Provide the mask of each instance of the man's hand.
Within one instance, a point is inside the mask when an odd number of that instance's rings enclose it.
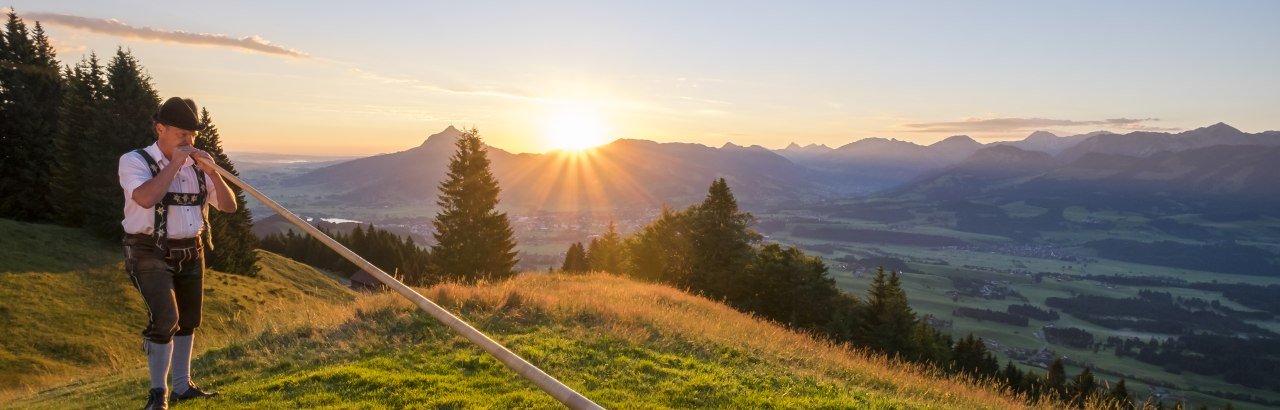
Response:
[[[229,187],[214,167],[215,162],[211,155],[205,151],[197,149],[191,146],[178,146],[177,151],[182,154],[191,157],[205,174],[207,174],[214,183],[212,187],[211,194],[216,196],[219,210],[226,213],[232,213],[236,211],[238,205],[234,196],[231,192]]]
[[[214,159],[205,151],[189,146],[179,146],[176,150],[180,153],[191,157],[201,169],[204,173],[216,175],[216,170],[211,165],[215,163]],[[202,163],[201,159],[207,161]]]

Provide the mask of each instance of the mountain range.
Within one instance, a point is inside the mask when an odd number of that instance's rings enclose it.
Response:
[[[651,208],[665,204],[681,207],[701,200],[713,179],[723,177],[732,185],[740,201],[753,204],[772,204],[819,199],[831,195],[816,179],[812,171],[764,148],[728,146],[719,149],[691,143],[660,143],[644,140],[620,139],[591,150],[589,154],[558,151],[542,154],[514,154],[489,145],[488,152],[492,170],[503,189],[501,197],[505,207],[529,210],[561,210]],[[352,160],[299,175],[285,183],[294,186],[321,186],[340,193],[330,198],[349,204],[370,206],[391,205],[412,201],[434,203],[439,182],[444,179],[446,166],[461,132],[450,127],[431,136],[420,146],[403,151]]]
[[[866,138],[837,147],[794,144],[778,150],[728,143],[718,148],[692,143],[664,143],[623,138],[581,154],[561,151],[538,154],[516,154],[488,146],[491,168],[503,187],[502,200],[506,207],[528,210],[592,210],[657,207],[664,204],[679,207],[701,200],[712,179],[725,177],[744,207],[750,209],[883,192],[940,194],[942,185],[953,194],[1019,178],[1038,180],[1035,186],[1046,186],[1053,181],[1129,188],[1136,183],[1152,190],[1264,196],[1277,194],[1269,182],[1280,148],[1280,131],[1249,134],[1222,123],[1178,133],[1140,131],[1123,134],[1100,132],[1062,137],[1040,130],[1021,140],[984,144],[961,134],[927,145],[885,138]],[[386,206],[413,201],[433,203],[460,130],[450,127],[427,138],[420,146],[398,152],[346,161],[302,174],[284,182],[292,186],[318,186],[335,193],[328,198],[354,206]],[[940,184],[940,178],[968,182]]]

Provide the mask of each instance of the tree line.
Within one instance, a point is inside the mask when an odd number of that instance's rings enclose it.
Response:
[[[371,224],[366,227],[359,224],[348,233],[336,232],[323,227],[319,228],[321,232],[334,239],[344,246],[360,255],[368,261],[389,274],[394,274],[407,283],[419,283],[426,280],[420,275],[427,270],[429,259],[429,250],[419,247],[408,234],[401,237],[389,231],[378,229]],[[264,236],[260,242],[261,249],[276,253],[303,263],[348,276],[357,271],[358,267],[310,235],[296,233],[291,228],[283,233],[274,233]]]
[[[1242,337],[1235,335],[1217,335],[1205,333],[1191,333],[1168,338],[1162,341],[1151,338],[1146,341],[1136,338],[1108,337],[1103,347],[1112,349],[1115,355],[1121,357],[1131,357],[1139,361],[1158,366],[1170,373],[1180,374],[1184,371],[1213,376],[1220,376],[1227,382],[1248,387],[1280,392],[1280,377],[1274,370],[1280,366],[1280,337]]]
[[[579,242],[570,245],[560,271],[567,273],[602,271],[675,286],[793,328],[906,361],[925,364],[945,372],[967,375],[1001,384],[1031,400],[1055,399],[1083,408],[1087,402],[1115,403],[1116,408],[1132,408],[1134,403],[1122,382],[1110,387],[1095,379],[1089,369],[1069,380],[1059,359],[1043,376],[1021,370],[1010,361],[1002,368],[983,340],[972,335],[956,340],[932,327],[909,306],[897,272],[878,269],[865,296],[857,297],[838,290],[822,258],[808,255],[798,248],[762,242],[762,236],[751,228],[755,218],[740,209],[725,179],[712,182],[704,201],[682,210],[664,208],[656,219],[626,237],[619,235],[613,224],[586,246]]]
[[[1260,336],[1277,336],[1274,332],[1234,316],[1224,314],[1212,309],[1191,309],[1177,302],[1170,293],[1145,290],[1140,290],[1137,297],[1120,298],[1092,295],[1077,295],[1069,298],[1057,297],[1046,297],[1045,304],[1081,319],[1112,329],[1128,329],[1167,334],[1183,334],[1193,332],[1210,332],[1224,334],[1244,334]]]
[[[118,240],[123,234],[120,222],[124,199],[117,177],[118,158],[126,152],[151,145],[156,139],[152,118],[161,100],[144,68],[130,52],[119,48],[105,65],[93,52],[73,65],[63,65],[39,22],[30,27],[11,9],[0,37],[0,170],[6,174],[0,180],[0,217],[28,222],[51,223],[82,228],[108,240]],[[253,276],[257,271],[256,239],[251,232],[252,215],[243,205],[236,213],[209,212],[215,248],[206,253],[207,263],[216,270]],[[200,113],[201,124],[194,146],[210,153],[217,164],[235,173],[233,165],[223,151],[217,129],[207,108]],[[245,201],[239,187],[231,186],[239,202]]]

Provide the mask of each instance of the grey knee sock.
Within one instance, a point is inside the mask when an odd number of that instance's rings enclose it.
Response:
[[[193,347],[194,335],[187,335],[173,337],[173,353],[171,361],[172,379],[172,387],[171,391],[176,394],[181,394],[185,392],[190,381],[190,361]]]
[[[146,340],[145,345],[147,356],[150,376],[151,388],[167,388],[167,380],[173,348],[173,343],[159,344]]]

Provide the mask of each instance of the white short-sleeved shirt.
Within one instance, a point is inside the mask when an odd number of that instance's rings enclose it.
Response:
[[[137,204],[132,198],[133,190],[153,177],[144,158],[131,151],[120,156],[118,172],[120,184],[124,194],[124,218],[122,223],[125,233],[151,235],[155,221],[154,208],[145,208]],[[167,237],[171,239],[195,238],[200,234],[203,227],[202,206],[168,206],[169,214],[167,218]],[[199,193],[199,187],[192,159],[188,157],[166,192],[187,193]],[[155,143],[144,149],[157,163],[161,169],[168,165],[169,161]],[[217,207],[218,203],[214,191],[212,178],[206,174],[206,203]]]

